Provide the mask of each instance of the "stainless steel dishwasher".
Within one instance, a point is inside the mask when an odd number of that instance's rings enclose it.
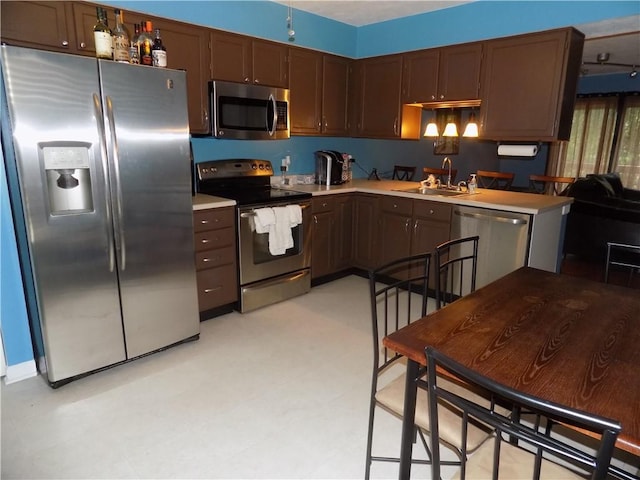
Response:
[[[471,207],[456,206],[453,212],[451,234],[451,239],[479,235],[478,256],[478,264],[476,282],[477,289],[527,264],[528,257],[531,216],[526,214]]]

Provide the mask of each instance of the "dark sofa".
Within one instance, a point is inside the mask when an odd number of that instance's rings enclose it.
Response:
[[[640,245],[640,190],[635,190],[624,188],[618,175],[614,173],[608,174],[594,174],[578,179],[562,193],[574,198],[567,220],[564,245],[564,253],[578,255],[585,258],[604,261],[606,254],[606,242],[611,241],[629,244]]]

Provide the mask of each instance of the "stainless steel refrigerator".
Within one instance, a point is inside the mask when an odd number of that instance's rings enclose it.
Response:
[[[2,142],[34,343],[39,366],[52,386],[58,386],[80,376],[199,336],[199,320],[193,246],[190,147],[186,99],[186,72],[131,65],[91,58],[8,46],[1,47],[3,89]]]

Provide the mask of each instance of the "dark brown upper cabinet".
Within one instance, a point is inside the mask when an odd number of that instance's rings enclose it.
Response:
[[[403,103],[414,103],[431,102],[436,101],[437,96],[438,78],[438,71],[440,55],[440,49],[428,49],[407,53],[403,55],[403,80],[402,99]]]
[[[419,139],[421,108],[417,107],[403,106],[401,102],[402,76],[402,55],[386,55],[359,60],[358,83],[354,94],[360,98],[351,104],[358,109],[351,117],[357,128],[350,130],[357,136],[377,138],[404,138]]]
[[[402,100],[404,104],[417,103],[467,102],[471,105],[479,103],[479,88],[483,42],[478,42],[448,47],[411,52],[403,55],[403,83]]]
[[[349,66],[351,60],[341,57],[335,56],[300,48],[290,48],[289,59],[290,117],[292,134],[311,135],[339,135],[346,136],[348,132],[347,124],[347,102]]]
[[[9,44],[69,53],[77,53],[76,48],[73,15],[71,4],[64,2],[56,2],[46,1],[42,2],[28,1],[5,1],[0,3],[0,18],[1,22],[0,29],[2,41]],[[95,6],[93,12],[95,24]]]
[[[584,35],[573,28],[567,28],[487,41],[482,70],[481,94],[482,98],[480,132],[482,138],[497,140],[540,141],[569,140],[584,40]]]
[[[284,88],[289,88],[287,61],[288,46],[279,43],[256,39],[252,37],[213,30],[211,34],[211,55],[212,79],[273,86]]]
[[[191,133],[208,133],[209,127],[208,81],[211,77],[210,66],[209,29],[169,20],[154,18],[154,28],[159,28],[163,43],[167,50],[167,67],[186,71],[187,77],[187,95],[189,122]]]
[[[348,133],[348,106],[349,84],[349,68],[352,60],[342,57],[324,54],[323,59],[322,110],[322,130],[323,134],[334,136],[346,136]]]
[[[289,50],[290,122],[291,134],[316,135],[321,133],[322,99],[322,69],[323,61],[321,53],[300,48],[292,47]]]

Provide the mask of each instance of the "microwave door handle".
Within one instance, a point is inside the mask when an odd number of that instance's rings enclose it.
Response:
[[[273,136],[275,132],[277,123],[277,104],[272,94],[270,94],[269,97],[269,101],[271,102],[273,110],[273,114],[271,120],[271,124],[269,127],[269,118],[267,118],[267,125],[270,137],[271,136]],[[268,117],[268,112],[267,115]]]

